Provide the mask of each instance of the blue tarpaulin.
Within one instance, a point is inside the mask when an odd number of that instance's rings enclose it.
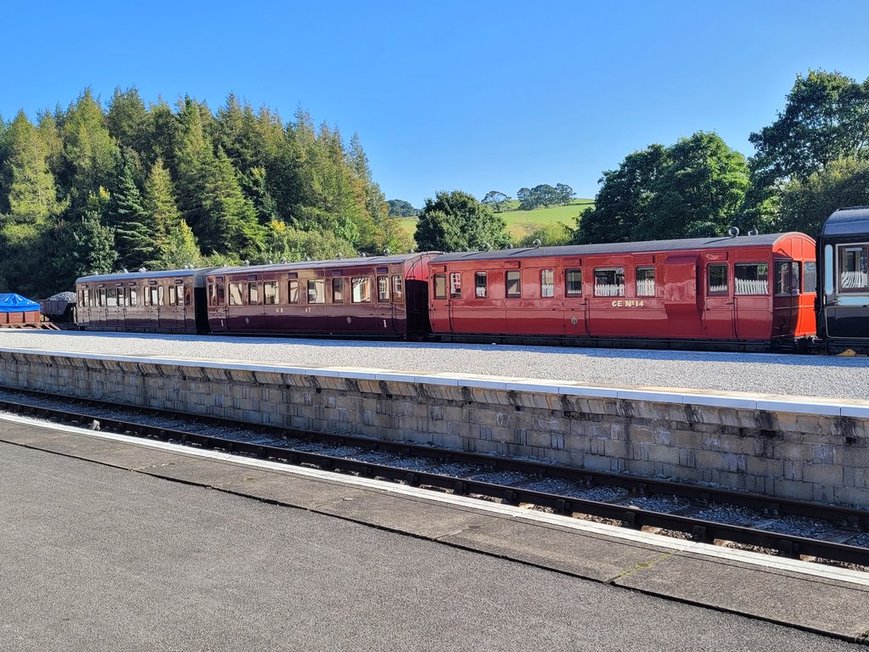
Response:
[[[28,312],[33,311],[37,311],[41,308],[38,303],[14,293],[0,293],[0,313]]]

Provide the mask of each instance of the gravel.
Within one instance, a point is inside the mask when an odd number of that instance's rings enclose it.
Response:
[[[437,373],[466,373],[570,381],[604,386],[686,388],[811,397],[869,400],[869,357],[846,358],[827,356],[723,353],[489,345],[294,339],[290,338],[245,338],[241,337],[36,331],[0,331],[0,348],[24,348],[50,351],[211,360],[218,359],[287,366],[374,368],[406,372]]]

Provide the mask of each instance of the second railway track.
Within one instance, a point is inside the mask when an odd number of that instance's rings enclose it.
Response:
[[[301,432],[203,417],[183,416],[153,410],[129,409],[94,401],[66,400],[38,393],[0,390],[0,410],[88,427],[98,421],[100,430],[144,437],[407,484],[545,510],[574,517],[596,519],[691,540],[749,547],[773,554],[869,569],[869,511],[821,504],[782,500],[764,496],[663,480],[583,470],[531,461],[437,449],[432,447],[339,435]]]

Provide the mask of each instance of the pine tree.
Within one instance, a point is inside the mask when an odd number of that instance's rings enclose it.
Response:
[[[0,198],[0,209],[7,211],[13,218],[38,223],[43,222],[48,215],[57,213],[60,207],[57,197],[57,189],[54,177],[48,167],[49,147],[42,139],[39,131],[27,118],[23,112],[19,112],[11,124],[6,135],[5,161],[0,172],[4,181],[2,189],[5,197]]]
[[[112,192],[112,200],[110,205],[108,219],[109,225],[114,227],[118,255],[121,262],[127,269],[137,269],[154,258],[157,251],[155,236],[160,232],[156,224],[150,219],[144,208],[140,191],[134,182],[132,168],[128,157],[124,154]]]
[[[115,141],[105,126],[103,110],[87,88],[80,98],[68,110],[63,116],[62,131],[64,145],[61,175],[59,181],[62,187],[70,196],[74,204],[82,204],[92,194],[97,193],[100,187],[108,187],[111,183],[119,156],[119,150]]]
[[[200,253],[193,232],[183,219],[176,204],[171,176],[159,157],[152,167],[144,189],[143,206],[149,222],[154,225],[155,258],[147,263],[148,267],[164,269],[183,267],[187,265],[198,266],[200,259]]]
[[[249,260],[260,260],[262,245],[265,234],[264,230],[257,220],[256,210],[251,202],[243,194],[235,171],[229,159],[223,151],[219,148],[213,172],[206,185],[205,219],[198,234],[204,250],[217,253],[235,253]]]

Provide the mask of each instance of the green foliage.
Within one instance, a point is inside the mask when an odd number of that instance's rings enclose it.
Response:
[[[413,207],[411,203],[405,200],[395,199],[387,201],[388,205],[389,215],[396,217],[414,217],[419,214],[420,210]]]
[[[621,164],[617,170],[605,171],[601,180],[602,185],[595,199],[594,208],[582,214],[574,240],[580,244],[604,242],[622,242],[630,240],[632,229],[646,217],[649,202],[655,191],[654,185],[666,164],[667,158],[667,149],[655,143],[643,150],[629,154]]]
[[[500,213],[505,208],[506,204],[510,201],[510,197],[504,193],[496,190],[490,190],[481,201],[481,203],[491,206],[496,213]]]
[[[356,252],[350,244],[342,240],[332,233],[325,231],[302,231],[294,228],[279,220],[274,220],[268,227],[264,254],[267,260],[272,262],[287,261],[335,259],[342,257],[346,258],[354,256]]]
[[[807,76],[798,76],[786,100],[786,107],[773,124],[750,135],[749,139],[758,151],[752,162],[752,169],[760,186],[768,186],[793,178],[804,180],[813,173],[822,170],[833,161],[848,157],[865,158],[869,152],[869,78],[863,84],[836,72],[810,71]]]
[[[103,225],[110,201],[108,193],[104,189],[87,197],[84,209],[80,214],[68,214],[58,222],[49,235],[52,254],[49,258],[53,282],[45,285],[41,292],[36,292],[35,296],[46,296],[71,287],[66,283],[60,284],[61,280],[74,279],[84,275],[108,273],[118,270],[115,265],[117,258],[114,239],[114,229]]]
[[[666,164],[654,182],[646,213],[632,231],[632,239],[639,240],[686,237],[710,237],[723,234],[736,218],[749,184],[747,161],[743,155],[729,148],[716,133],[698,132],[689,138],[681,139],[667,150]]]
[[[426,199],[425,205],[419,217],[415,238],[419,250],[466,251],[502,248],[510,242],[503,217],[494,214],[471,195],[460,191],[438,192],[435,199]]]
[[[522,188],[517,191],[517,198],[519,201],[519,208],[522,210],[532,210],[541,206],[546,207],[553,205],[560,204],[564,205],[569,204],[575,194],[571,187],[563,183],[559,183],[554,187],[548,184],[540,184],[530,189],[526,188]],[[502,201],[506,201],[510,198],[506,198]]]
[[[869,161],[852,158],[844,158],[829,163],[821,170],[810,175],[805,180],[793,179],[783,190],[781,201],[780,227],[785,230],[802,231],[816,238],[827,217],[838,208],[849,206],[869,205]]]
[[[537,245],[542,246],[556,246],[570,244],[572,239],[573,234],[571,229],[563,223],[559,222],[555,222],[546,225],[542,225],[532,230],[518,241],[517,245],[521,247],[528,247]]]
[[[618,170],[605,172],[602,186],[595,200],[595,207],[581,216],[574,240],[580,243],[662,239],[686,237],[710,237],[725,232],[727,227],[736,221],[749,183],[747,162],[741,154],[729,148],[720,137],[713,133],[699,132],[667,148],[657,144],[627,156]]]
[[[128,157],[124,155],[121,160],[117,176],[113,185],[107,218],[108,224],[114,228],[118,256],[120,264],[127,269],[134,270],[145,266],[146,262],[155,258],[160,235],[157,224],[145,210],[140,192],[133,178],[132,166]]]
[[[97,193],[101,186],[106,186],[113,175],[119,156],[118,146],[106,127],[102,109],[88,88],[63,116],[61,127],[63,143],[63,151],[59,179],[63,190],[71,199],[73,204],[78,206],[85,202],[90,194]]]
[[[8,212],[11,217],[28,220],[44,221],[47,216],[58,211],[60,207],[57,196],[57,189],[54,176],[47,165],[51,151],[50,145],[43,140],[42,132],[29,121],[23,112],[19,112],[4,135],[3,144],[4,163],[0,169],[0,210]]]

